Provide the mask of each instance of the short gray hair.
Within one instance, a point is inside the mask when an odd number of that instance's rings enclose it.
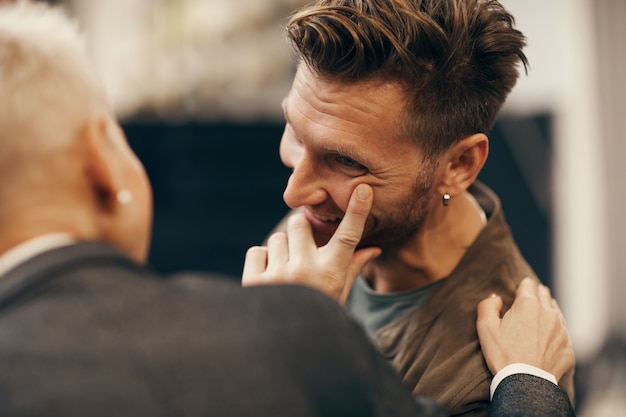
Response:
[[[18,0],[16,3],[0,3],[0,153],[10,158],[11,149],[18,152],[24,147],[36,147],[44,152],[69,142],[89,114],[98,111],[108,112],[104,91],[86,54],[85,41],[79,32],[77,23],[68,17],[62,9],[27,0]],[[0,163],[4,160],[0,154]]]

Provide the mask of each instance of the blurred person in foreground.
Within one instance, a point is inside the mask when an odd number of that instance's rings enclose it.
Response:
[[[505,309],[510,308],[516,287],[524,276],[539,280],[518,249],[503,214],[499,199],[488,187],[476,180],[488,156],[488,134],[505,99],[517,81],[520,66],[526,67],[525,38],[514,26],[514,18],[496,0],[321,0],[296,12],[287,25],[287,34],[300,61],[291,90],[283,103],[286,125],[279,148],[282,162],[293,170],[283,196],[288,206],[305,214],[319,247],[327,243],[341,222],[353,189],[361,183],[373,187],[375,198],[359,248],[378,247],[382,254],[367,264],[353,285],[337,297],[412,389],[413,393],[435,399],[454,415],[487,415],[491,373],[483,360],[475,327],[477,305],[486,294],[494,291],[502,297]],[[558,381],[574,402],[573,365]],[[275,236],[267,241],[270,252],[286,244]],[[252,274],[244,279],[244,286],[269,281]]]
[[[170,416],[175,415],[258,416],[441,416],[435,406],[417,406],[409,391],[334,300],[300,284],[243,289],[234,282],[196,274],[162,278],[143,268],[149,248],[152,212],[150,186],[139,161],[128,146],[90,64],[74,25],[57,9],[20,0],[16,4],[0,6],[0,252],[0,402],[3,416]],[[556,374],[563,365],[552,356],[567,357],[571,350],[558,308],[551,304],[550,294],[531,284],[527,291],[520,287],[520,311],[500,319],[498,297],[486,299],[480,327],[491,352],[490,366],[497,368],[512,362],[530,363]],[[304,217],[295,217],[290,231],[291,255],[308,265],[297,274],[308,279],[346,282],[377,249],[354,252],[374,197],[369,185],[357,187],[340,228],[327,245],[318,249]],[[568,400],[553,383],[520,373],[505,378],[496,391],[494,405],[501,397],[505,402],[493,410],[508,414],[521,397],[500,394],[509,389],[542,399],[522,406],[532,416],[547,408],[561,411]],[[506,346],[521,325],[532,344]],[[537,325],[536,315],[555,325],[550,331]],[[268,260],[279,269],[284,259],[272,256]],[[244,265],[247,272],[258,265]]]

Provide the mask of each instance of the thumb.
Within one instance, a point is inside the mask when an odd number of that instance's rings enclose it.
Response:
[[[353,254],[349,270],[350,275],[358,275],[365,265],[370,261],[374,259],[380,255],[382,251],[379,247],[369,247],[365,248],[359,249]]]
[[[493,294],[480,302],[478,306],[477,328],[480,335],[482,329],[483,329],[498,325],[501,320],[501,313],[503,306],[503,301],[501,297]]]
[[[345,285],[341,296],[339,300],[340,305],[344,306],[348,297],[356,279],[356,278],[367,263],[381,254],[381,249],[377,247],[367,247],[369,248],[358,249],[353,255],[348,268],[348,273]]]
[[[370,261],[377,257],[382,252],[380,248],[376,247],[369,247],[367,248],[359,249],[353,254],[348,271],[348,277],[353,280],[356,278],[366,264]]]

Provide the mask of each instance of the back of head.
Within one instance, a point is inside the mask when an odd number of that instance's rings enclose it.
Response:
[[[51,233],[67,233],[77,240],[105,240],[139,262],[144,262],[148,254],[151,226],[151,189],[142,166],[126,142],[124,135],[108,107],[105,95],[86,53],[84,43],[75,24],[59,8],[26,0],[19,0],[13,3],[0,3],[0,126],[0,253],[32,238]]]
[[[22,0],[13,3],[0,3],[0,98],[0,188],[6,191],[14,184],[40,180],[51,173],[41,174],[34,167],[53,162],[56,155],[66,151],[88,114],[98,111],[107,111],[105,98],[96,76],[86,56],[84,42],[78,33],[77,26],[60,10],[40,3]]]
[[[497,0],[320,0],[315,4],[304,8],[292,17],[287,27],[288,35],[300,59],[320,76],[346,83],[375,79],[400,83],[406,92],[406,112],[399,121],[402,134],[422,147],[426,154],[433,158],[464,137],[481,132],[486,133],[492,128],[497,114],[518,79],[518,64],[528,65],[522,49],[525,45],[525,37],[513,27],[514,19]]]

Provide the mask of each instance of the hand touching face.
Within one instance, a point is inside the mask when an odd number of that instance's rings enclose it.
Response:
[[[303,284],[317,289],[333,298],[343,305],[347,298],[357,276],[367,262],[380,254],[380,248],[371,247],[355,250],[360,241],[373,200],[373,190],[369,185],[361,184],[354,189],[349,202],[346,213],[333,236],[325,246],[317,247],[311,226],[303,214],[296,214],[289,219],[287,233],[275,233],[269,238],[267,247],[252,247],[247,252],[244,266],[242,284],[246,286],[265,284]]]

